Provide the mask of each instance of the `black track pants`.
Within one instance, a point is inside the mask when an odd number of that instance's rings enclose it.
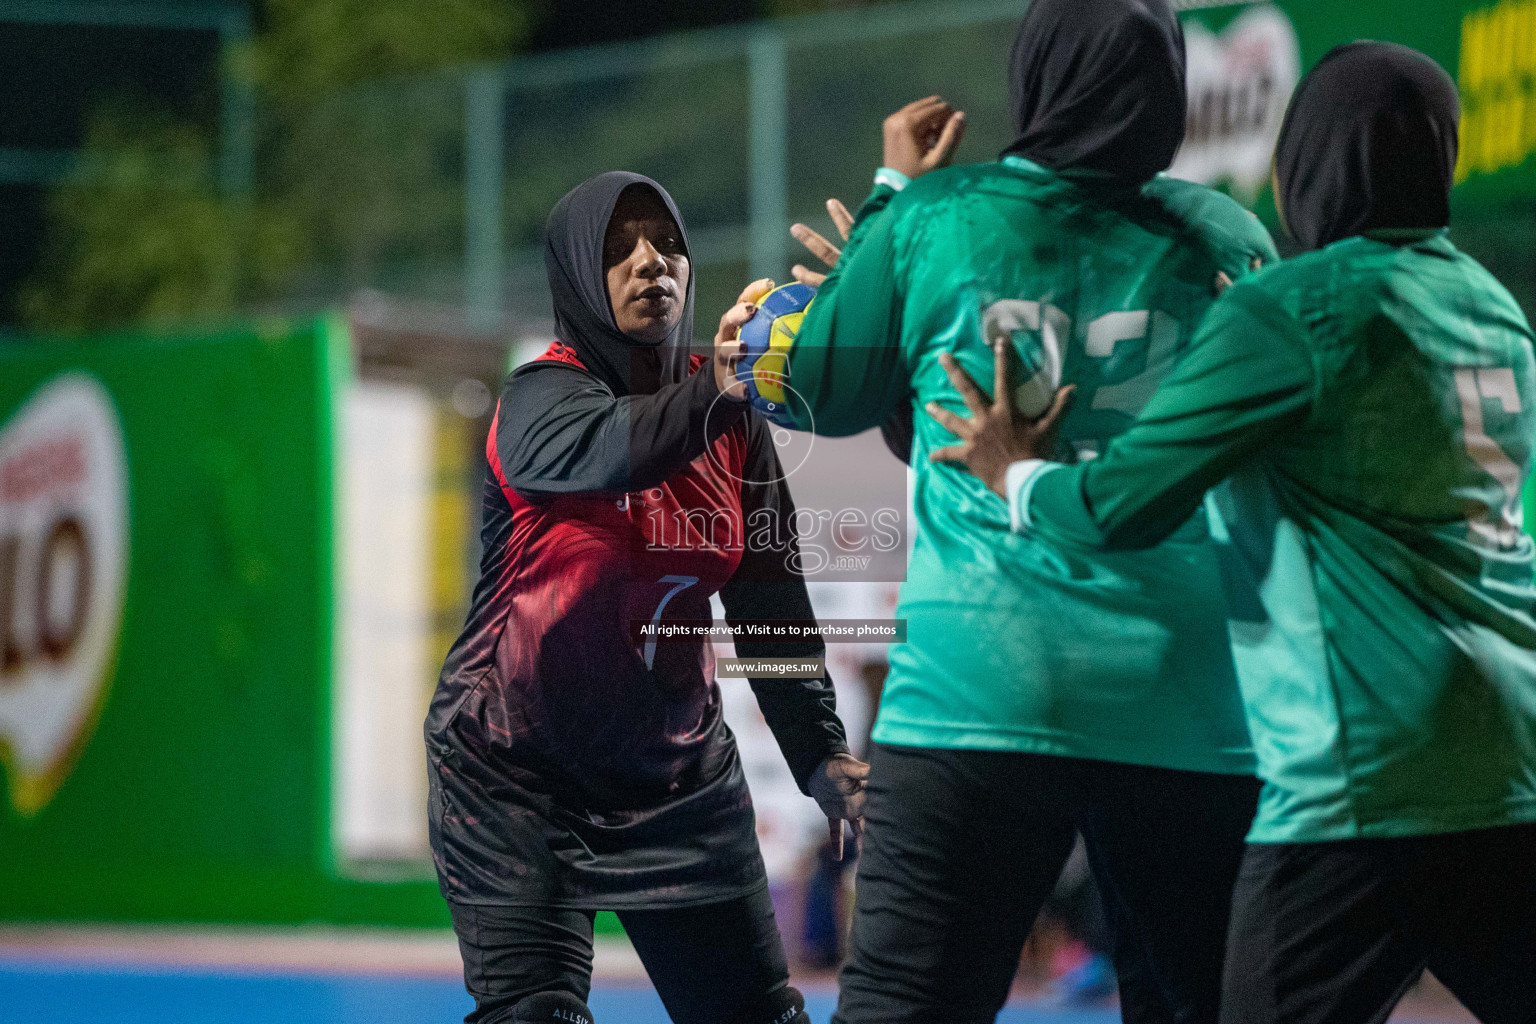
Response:
[[[621,911],[618,915],[674,1024],[732,1024],[747,1007],[757,1005],[788,985],[788,968],[766,887],[746,897],[682,909]],[[449,904],[464,963],[466,985],[477,1005],[465,1024],[497,1024],[510,1019],[513,1006],[526,996],[545,991],[564,991],[586,1000],[590,990],[593,953],[593,912],[584,910]]]
[[[1251,844],[1245,855],[1235,895],[1222,1016],[1223,1024],[1375,1024],[1386,1020],[1400,997],[1426,967],[1485,1024],[1530,1024],[1536,1020],[1536,826],[1527,825],[1424,837],[1297,844]]]
[[[1215,1024],[1231,895],[1259,787],[1253,778],[1039,755],[876,745],[873,750],[864,849],[859,865],[850,959],[843,969],[837,1024],[990,1024],[1004,1002],[1029,932],[1080,831],[1105,904],[1126,1024]]]

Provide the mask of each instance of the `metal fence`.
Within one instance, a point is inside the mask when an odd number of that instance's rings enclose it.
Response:
[[[490,332],[535,330],[548,311],[539,238],[544,219],[559,196],[590,174],[619,167],[651,175],[672,191],[688,223],[699,289],[700,331],[751,276],[785,278],[799,248],[787,234],[791,220],[803,218],[831,231],[822,204],[831,195],[853,204],[863,196],[880,156],[879,122],[893,109],[921,95],[940,92],[970,114],[960,159],[987,159],[1007,143],[1005,56],[1024,0],[972,0],[959,3],[897,3],[531,57],[503,64],[470,67],[428,80],[381,82],[335,98],[296,121],[265,117],[257,136],[284,142],[259,148],[259,187],[299,207],[319,245],[294,301],[318,301],[372,287],[408,304],[463,314],[467,327]]]
[[[912,0],[543,55],[461,69],[429,79],[376,82],[285,120],[268,113],[257,128],[256,187],[297,209],[313,239],[311,265],[290,296],[292,305],[325,304],[369,288],[390,296],[389,308],[429,310],[436,325],[504,336],[535,335],[550,329],[539,236],[547,213],[560,195],[591,174],[619,167],[649,174],[670,189],[687,219],[694,255],[701,334],[747,279],[767,275],[783,281],[792,261],[806,257],[786,231],[795,218],[831,231],[822,204],[827,197],[860,200],[880,159],[879,127],[884,115],[918,96],[939,92],[970,115],[958,161],[990,160],[1010,140],[1006,55],[1026,0]],[[1297,37],[1303,68],[1334,42],[1369,34],[1418,44],[1454,71],[1461,16],[1483,0],[1438,0],[1396,22],[1388,0],[1361,0],[1339,9],[1323,0],[1286,0],[1278,4],[1182,0],[1179,8],[1228,8],[1190,16],[1216,28],[1268,16],[1285,23],[1292,51],[1288,82],[1294,84]],[[1536,310],[1536,190],[1515,189],[1495,207],[1480,202],[1459,217],[1458,238]],[[1216,98],[1237,108],[1254,97],[1238,84]],[[1291,85],[1283,83],[1269,129],[1275,129]],[[1245,59],[1231,50],[1216,63]],[[1207,51],[1216,37],[1201,29]]]

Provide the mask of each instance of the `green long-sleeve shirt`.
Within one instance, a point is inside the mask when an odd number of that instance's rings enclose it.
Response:
[[[1200,515],[1155,551],[1111,554],[1081,553],[1044,538],[1012,533],[1006,503],[960,467],[930,464],[927,453],[956,440],[921,411],[930,400],[964,412],[936,357],[947,350],[980,381],[991,382],[991,338],[1007,337],[1016,353],[1015,377],[1029,402],[1040,403],[1062,382],[1077,383],[1080,392],[1063,431],[1068,456],[1088,456],[1126,428],[1178,356],[1213,300],[1215,272],[1241,275],[1253,257],[1276,258],[1268,235],[1252,216],[1228,199],[1200,186],[1160,177],[1136,189],[1074,181],[1017,158],[930,173],[898,193],[879,186],[862,207],[845,252],[804,318],[789,358],[789,383],[802,399],[798,424],[822,434],[846,435],[881,424],[906,401],[914,407],[915,543],[897,614],[908,621],[907,643],[894,646],[874,738],[891,744],[1031,752],[1241,774],[1254,770],[1226,635],[1216,555]]]
[[[1087,548],[1132,549],[1156,543],[1200,505],[1207,489],[1230,477],[1212,496],[1228,581],[1234,654],[1264,790],[1251,841],[1290,842],[1428,834],[1536,820],[1536,593],[1532,576],[1533,544],[1520,527],[1520,493],[1530,471],[1536,395],[1531,328],[1505,289],[1439,232],[1396,233],[1347,240],[1264,271],[1235,286],[1212,308],[1189,352],[1129,429],[1093,463],[1071,468],[1022,463],[1009,471],[1010,500],[1024,532]]]

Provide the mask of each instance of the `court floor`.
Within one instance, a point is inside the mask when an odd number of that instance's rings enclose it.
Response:
[[[12,955],[0,959],[0,1024],[451,1024],[462,1019],[470,1004],[457,978],[434,974],[411,976],[293,971],[162,968]],[[589,1002],[598,1024],[670,1024],[654,992],[642,983],[610,983],[596,985]],[[1008,1007],[998,1018],[998,1024],[1118,1024],[1119,1014],[1115,1009],[1065,1010],[1019,1002]],[[836,996],[828,987],[807,990],[807,1006],[816,1024],[828,1022]],[[1399,1012],[1393,1024],[1434,1024],[1447,1018]]]
[[[0,960],[0,1022],[7,1024],[449,1024],[462,1019],[470,1004],[458,980],[454,978],[249,972],[116,967],[38,959]],[[655,992],[642,984],[608,984],[596,986],[589,1001],[597,1024],[669,1024]],[[1065,1011],[1011,1005],[998,1019],[998,1024],[1116,1024],[1120,1016],[1113,1010]],[[807,991],[808,1008],[816,1024],[825,1024],[833,1009],[834,993],[827,988]]]

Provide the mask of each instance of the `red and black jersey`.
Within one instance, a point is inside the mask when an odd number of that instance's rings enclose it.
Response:
[[[507,380],[488,441],[482,569],[466,628],[447,658],[426,727],[432,766],[432,841],[446,897],[462,901],[618,907],[678,905],[731,896],[762,882],[749,798],[714,679],[712,647],[703,640],[646,640],[636,634],[637,622],[711,619],[710,596],[719,593],[728,620],[813,619],[803,581],[794,570],[793,507],[764,421],[718,393],[708,366],[647,396],[616,396],[559,342]],[[801,788],[820,761],[847,748],[828,679],[751,681],[760,704]],[[820,656],[821,642],[740,641],[742,656]],[[777,523],[772,543],[747,544],[747,523]]]

